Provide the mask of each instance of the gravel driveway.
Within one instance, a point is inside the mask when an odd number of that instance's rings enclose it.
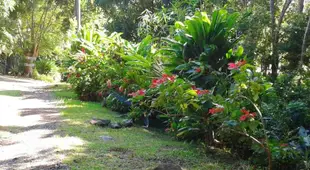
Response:
[[[65,158],[66,150],[69,150],[76,146],[83,144],[83,141],[77,138],[61,136],[57,129],[61,124],[59,109],[56,102],[52,100],[52,96],[46,89],[50,84],[29,79],[18,79],[11,77],[0,76],[0,169],[6,170],[17,169],[17,170],[24,169],[70,169],[60,162]]]

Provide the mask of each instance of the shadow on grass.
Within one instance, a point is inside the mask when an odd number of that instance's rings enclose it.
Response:
[[[240,165],[247,167],[244,162],[234,159],[230,154],[220,154],[206,155],[200,146],[179,141],[174,139],[160,130],[154,129],[144,129],[140,127],[124,128],[118,130],[114,129],[97,127],[89,124],[89,120],[94,117],[98,118],[109,119],[115,122],[122,120],[117,113],[101,107],[99,103],[87,102],[82,102],[77,100],[75,95],[68,95],[70,90],[64,86],[62,90],[58,87],[54,94],[59,99],[63,99],[65,108],[62,111],[63,118],[67,121],[62,125],[61,129],[64,135],[78,137],[85,141],[84,145],[68,153],[65,163],[72,169],[117,169],[128,170],[151,169],[162,163],[169,163],[178,164],[187,169],[229,169],[240,168]],[[103,141],[100,136],[109,136],[114,139],[111,141]]]
[[[22,96],[22,92],[18,90],[2,90],[4,91],[0,91],[0,95],[3,96],[17,97],[21,97]]]

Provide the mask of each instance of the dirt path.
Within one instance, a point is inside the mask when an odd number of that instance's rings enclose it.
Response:
[[[75,146],[80,145],[83,143],[80,139],[69,137],[61,137],[57,130],[61,122],[59,111],[59,109],[56,102],[52,100],[51,94],[45,89],[49,84],[39,81],[27,79],[17,79],[9,77],[0,76],[0,169],[6,170],[10,169],[70,169],[61,163],[65,156],[64,151],[68,150]]]

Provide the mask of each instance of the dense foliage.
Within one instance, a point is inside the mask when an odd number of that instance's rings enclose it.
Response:
[[[74,55],[70,57],[71,66],[68,75],[69,81],[83,100],[103,101],[103,105],[119,112],[128,112],[131,117],[136,120],[143,119],[152,121],[155,117],[166,123],[166,130],[180,139],[200,141],[206,145],[230,148],[232,152],[260,166],[268,166],[277,169],[304,168],[309,165],[304,163],[308,158],[308,135],[309,93],[307,76],[301,77],[286,74],[280,75],[274,84],[268,81],[268,77],[264,77],[262,73],[257,72],[253,60],[246,57],[244,47],[237,45],[240,40],[237,22],[241,16],[237,13],[232,13],[223,9],[214,11],[211,16],[203,12],[198,12],[188,17],[182,22],[176,22],[170,36],[159,38],[148,36],[138,43],[134,43],[123,39],[116,33],[108,35],[93,28],[84,28],[78,35],[71,48]],[[291,83],[286,87],[284,83]]]

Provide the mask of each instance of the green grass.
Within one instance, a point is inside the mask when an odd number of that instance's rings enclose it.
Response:
[[[5,91],[0,91],[0,95],[7,96],[15,97],[19,97],[22,96],[22,92],[18,90],[3,90]]]
[[[226,158],[215,153],[209,156],[202,152],[203,149],[197,145],[187,143],[175,140],[170,136],[161,131],[154,129],[145,129],[138,126],[130,128],[124,128],[119,130],[107,128],[103,128],[91,125],[87,122],[93,117],[107,119],[114,121],[120,121],[122,120],[117,113],[101,107],[99,103],[87,102],[82,102],[78,100],[73,92],[64,85],[60,85],[52,89],[54,94],[58,99],[62,99],[65,107],[62,111],[63,118],[65,122],[61,127],[62,135],[78,137],[85,141],[84,145],[76,148],[70,152],[64,162],[72,169],[106,169],[110,170],[115,169],[128,170],[149,169],[161,163],[176,163],[187,169],[217,170],[222,169],[236,169],[234,168],[249,169],[241,166],[247,167],[243,162],[237,161],[226,155]],[[103,135],[107,135],[113,137],[114,141],[105,142],[99,138]]]

